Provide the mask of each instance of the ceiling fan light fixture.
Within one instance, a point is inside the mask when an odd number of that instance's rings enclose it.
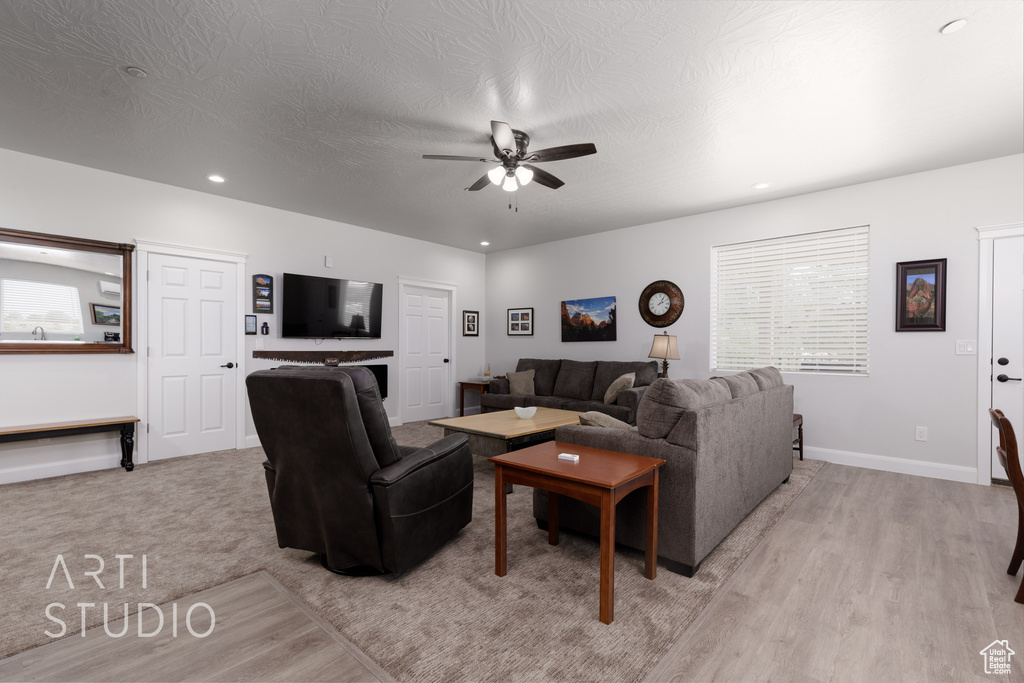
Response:
[[[518,166],[515,171],[515,176],[519,183],[519,184],[524,186],[530,183],[535,173],[530,169],[523,166]]]
[[[512,174],[506,175],[506,177],[502,186],[503,190],[510,192],[516,191],[518,187],[515,176]]]
[[[506,174],[503,166],[499,165],[487,172],[487,175],[491,182],[496,185],[500,185]]]

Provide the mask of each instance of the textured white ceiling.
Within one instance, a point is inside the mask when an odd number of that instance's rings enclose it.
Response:
[[[337,2],[323,0],[1,0],[0,5],[0,147],[479,251],[511,248],[1024,151],[1024,2],[1010,1],[771,2],[480,0]],[[463,191],[489,168],[481,163],[422,160],[422,153],[490,156],[489,121],[503,120],[531,135],[531,150],[588,141],[597,144],[595,156],[542,164],[567,184],[556,191],[533,184],[515,193],[519,212],[507,210],[510,195],[495,187]],[[941,25],[964,16],[970,24],[956,35],[939,35]],[[141,80],[124,73],[130,64],[150,74]],[[204,178],[217,171],[229,180],[215,187]],[[759,180],[773,183],[765,192],[750,189]]]

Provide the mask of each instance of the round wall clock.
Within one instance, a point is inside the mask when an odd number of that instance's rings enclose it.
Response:
[[[684,308],[685,303],[683,293],[677,285],[669,281],[659,280],[648,285],[641,294],[639,300],[639,309],[641,317],[650,325],[656,327],[665,327],[672,324],[678,320]]]

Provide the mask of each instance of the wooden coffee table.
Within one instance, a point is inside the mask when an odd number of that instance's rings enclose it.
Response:
[[[615,505],[629,493],[641,487],[647,487],[646,501],[645,577],[652,580],[656,577],[658,501],[658,468],[665,464],[664,460],[553,441],[489,458],[495,464],[495,574],[504,577],[507,572],[506,484],[519,484],[549,491],[548,516],[548,542],[553,545],[558,544],[559,496],[566,495],[598,507],[601,513],[599,616],[601,622],[609,624],[613,621],[614,587]],[[559,459],[559,453],[571,453],[579,455],[578,463]]]
[[[531,419],[520,419],[514,410],[485,413],[463,417],[442,419],[430,421],[430,425],[443,427],[445,436],[460,432],[468,434],[470,450],[474,455],[489,456],[510,452],[554,439],[556,427],[578,423],[578,412],[539,407]]]

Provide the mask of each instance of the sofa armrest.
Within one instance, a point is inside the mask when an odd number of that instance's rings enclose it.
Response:
[[[403,457],[396,462],[371,474],[370,483],[374,486],[390,486],[409,476],[414,472],[457,453],[463,447],[468,453],[468,436],[463,433],[456,433],[443,438],[427,447],[412,448],[408,447],[399,447]]]
[[[668,443],[663,439],[654,439],[643,436],[633,430],[574,425],[568,425],[556,428],[556,441],[565,443],[663,459],[670,460],[669,454],[674,454],[673,460],[678,459],[680,453],[688,450]]]
[[[510,394],[509,381],[507,378],[492,378],[488,385],[488,393],[501,394]]]
[[[615,402],[617,405],[629,408],[632,412],[634,424],[637,413],[637,408],[640,400],[650,386],[642,386],[622,390],[618,395]]]

